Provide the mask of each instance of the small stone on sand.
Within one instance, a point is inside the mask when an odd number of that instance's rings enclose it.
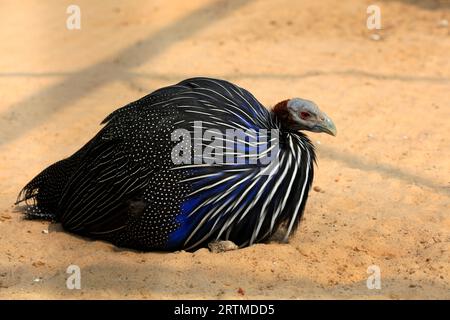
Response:
[[[381,36],[378,34],[372,34],[370,37],[370,39],[374,41],[378,41],[381,40]]]
[[[225,241],[215,241],[208,244],[208,246],[211,252],[216,253],[224,252],[238,249],[238,246],[234,243],[231,241],[227,240]]]

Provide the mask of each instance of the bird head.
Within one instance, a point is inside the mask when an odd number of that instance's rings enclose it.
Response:
[[[337,132],[336,128],[332,120],[325,113],[321,111],[315,103],[311,101],[299,98],[293,98],[291,99],[282,101],[275,106],[273,110],[287,128],[291,130],[305,130],[313,132],[323,132],[331,135],[336,136]]]

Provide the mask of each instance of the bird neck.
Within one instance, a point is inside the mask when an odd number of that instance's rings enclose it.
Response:
[[[275,105],[272,109],[272,113],[279,119],[281,123],[285,128],[289,128],[289,126],[292,121],[290,118],[290,115],[287,106],[289,99],[280,102]]]

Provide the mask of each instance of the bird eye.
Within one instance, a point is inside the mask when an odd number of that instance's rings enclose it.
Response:
[[[308,119],[310,116],[311,115],[307,112],[301,112],[300,115],[302,119]]]

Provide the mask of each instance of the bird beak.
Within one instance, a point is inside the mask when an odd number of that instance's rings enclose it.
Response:
[[[337,132],[336,126],[335,125],[331,119],[324,113],[323,112],[321,118],[320,116],[321,121],[315,126],[318,133],[319,132],[323,132],[329,134],[333,136],[336,136]]]

